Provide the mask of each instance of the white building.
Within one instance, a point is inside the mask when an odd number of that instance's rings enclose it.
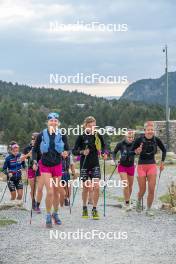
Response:
[[[3,155],[8,153],[8,150],[7,145],[0,145],[0,155]]]

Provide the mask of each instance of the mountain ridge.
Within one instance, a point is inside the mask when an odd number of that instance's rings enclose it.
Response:
[[[166,91],[166,76],[165,74],[161,76],[161,77],[153,79],[152,78],[144,79],[139,80],[130,84],[122,95],[120,99],[121,100],[134,101],[143,102],[151,104],[155,103],[157,104],[164,105],[165,103]],[[175,106],[176,104],[176,72],[169,72],[168,74],[169,86],[169,105],[171,106]]]

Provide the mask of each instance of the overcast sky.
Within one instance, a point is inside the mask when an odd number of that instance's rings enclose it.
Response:
[[[80,0],[65,1],[53,0],[0,0],[0,80],[36,85],[44,84],[49,87],[49,77],[50,73],[57,73],[67,76],[82,73],[86,75],[96,73],[106,76],[110,75],[123,76],[127,76],[129,83],[144,78],[156,78],[162,75],[164,71],[164,55],[162,52],[162,48],[167,42],[169,50],[169,71],[176,71],[176,20],[175,15],[176,5],[176,1],[172,0],[158,0],[153,1],[147,0],[90,0],[86,1]],[[85,30],[79,31],[59,30],[53,33],[50,29],[50,22],[57,22],[60,24],[74,24],[78,21],[83,21],[84,24],[88,23],[97,22],[105,24],[127,24],[128,31],[124,32],[112,32],[96,30]],[[77,90],[82,90],[88,93],[106,96],[119,96],[128,85],[119,85],[110,86],[102,85],[86,86],[76,86]],[[64,89],[75,89],[75,86],[64,86]]]

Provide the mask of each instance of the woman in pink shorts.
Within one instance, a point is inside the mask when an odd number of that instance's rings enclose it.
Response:
[[[61,221],[58,216],[59,198],[59,194],[64,190],[61,186],[62,168],[62,155],[66,156],[69,149],[66,135],[62,135],[61,130],[57,127],[59,127],[59,114],[55,113],[50,113],[48,116],[47,128],[42,131],[38,136],[35,143],[33,150],[33,158],[34,164],[33,169],[37,171],[37,166],[36,153],[40,151],[42,155],[39,164],[40,173],[43,178],[46,189],[47,194],[46,195],[46,209],[47,213],[46,218],[46,227],[51,228],[52,226],[52,217],[55,224],[60,225]],[[53,214],[50,213],[53,206]]]
[[[136,139],[133,145],[132,150],[134,150],[141,155],[139,157],[137,172],[138,172],[138,182],[139,188],[137,206],[137,211],[141,212],[142,208],[141,202],[146,190],[146,184],[148,180],[148,190],[147,205],[147,209],[146,214],[149,216],[153,216],[154,214],[151,209],[154,198],[154,194],[155,190],[157,173],[157,168],[155,159],[155,155],[157,152],[157,147],[159,147],[162,152],[162,159],[160,165],[160,170],[161,172],[164,168],[164,162],[166,155],[166,149],[164,145],[160,139],[154,135],[154,123],[151,121],[149,121],[144,124],[144,130],[145,134],[141,137]]]
[[[124,140],[123,140],[117,144],[114,150],[113,154],[114,160],[116,159],[116,155],[118,151],[120,151],[121,157],[120,156],[120,161],[117,170],[120,175],[121,179],[121,180],[127,183],[123,190],[124,194],[125,206],[124,204],[125,210],[126,211],[130,211],[131,209],[130,203],[130,199],[132,191],[133,184],[134,178],[135,169],[134,162],[135,152],[131,150],[134,139],[134,131],[132,130],[128,130]]]

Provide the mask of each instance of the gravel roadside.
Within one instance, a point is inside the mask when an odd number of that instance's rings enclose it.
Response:
[[[58,235],[58,239],[56,237],[50,238],[51,232],[45,228],[44,217],[44,201],[42,204],[42,214],[38,215],[34,214],[33,218],[32,225],[29,224],[30,212],[13,209],[6,211],[0,211],[0,218],[5,217],[19,221],[18,223],[10,226],[0,227],[0,264],[10,264],[25,263],[29,264],[38,263],[46,263],[50,264],[61,263],[73,264],[80,263],[91,263],[134,264],[146,264],[150,263],[154,264],[163,263],[171,264],[175,263],[175,254],[176,242],[175,238],[176,230],[176,216],[157,210],[154,218],[146,217],[145,212],[139,214],[134,210],[127,214],[123,210],[116,207],[117,202],[111,195],[122,195],[120,189],[107,189],[107,202],[106,217],[103,217],[103,200],[101,196],[100,200],[99,209],[101,217],[100,221],[93,221],[91,218],[86,220],[81,218],[81,192],[79,189],[71,216],[68,208],[64,208],[60,209],[60,215],[63,222],[62,226],[53,228],[53,235]],[[68,238],[68,233],[79,231],[85,234],[93,230],[107,236],[108,232],[112,232],[116,235],[116,239],[101,239],[96,236],[94,239],[81,239]],[[166,169],[162,176],[159,189],[159,195],[164,194],[167,190],[168,176],[174,177],[175,167],[171,167]],[[135,198],[137,190],[137,184],[135,180],[133,196]],[[3,189],[6,183],[0,183],[0,193]],[[66,234],[67,238],[63,239],[59,238],[61,234]],[[30,208],[30,200],[28,194],[27,207]],[[5,194],[5,201],[9,198],[8,193]],[[127,239],[123,239],[123,234],[127,234]]]

